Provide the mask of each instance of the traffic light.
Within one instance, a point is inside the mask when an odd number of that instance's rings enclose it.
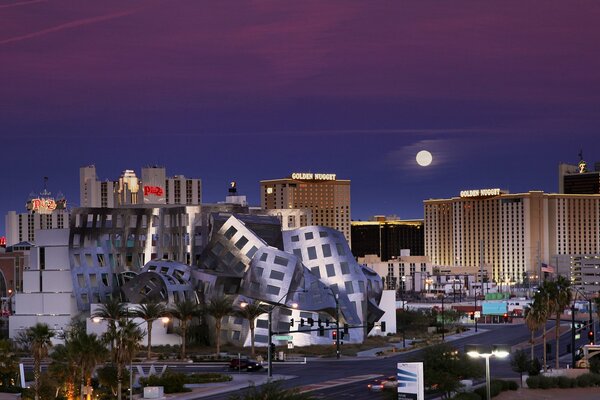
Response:
[[[294,325],[294,321],[293,317],[290,321],[290,327],[293,327]]]
[[[591,345],[592,344],[594,343],[594,331],[592,330],[591,329],[588,333],[588,339]]]
[[[323,326],[320,326],[319,329],[319,336],[324,336],[325,332],[325,330]]]
[[[308,317],[310,318],[307,318],[307,324],[311,326],[312,328],[314,324],[314,319],[312,317]]]
[[[302,317],[300,320],[300,327],[303,327],[304,325],[304,320]]]
[[[503,321],[506,323],[508,320],[508,315],[509,314],[505,313],[503,315]]]
[[[344,333],[347,334],[349,333],[349,326],[348,324],[344,324],[343,329]]]
[[[381,332],[386,332],[386,321],[381,321]],[[346,325],[344,330],[347,331],[346,328],[347,325]]]
[[[330,324],[330,321],[327,317],[327,319],[325,319],[325,324],[328,328]]]
[[[332,339],[335,340],[337,339],[337,331],[335,330],[333,331],[332,332]]]
[[[474,312],[471,312],[470,315],[470,319],[473,320],[474,320]]]

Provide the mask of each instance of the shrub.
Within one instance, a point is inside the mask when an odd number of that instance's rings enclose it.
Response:
[[[196,374],[187,375],[185,378],[185,383],[192,384],[197,384],[219,382],[225,382],[233,380],[230,375],[218,373],[194,373]]]
[[[598,374],[600,374],[600,357],[593,357],[589,359],[589,368],[590,372]]]
[[[185,374],[181,373],[170,372],[166,371],[162,376],[152,375],[145,378],[140,378],[140,383],[143,387],[150,386],[164,386],[164,393],[178,393],[191,391],[191,389],[185,388],[184,385],[186,382],[186,378]]]
[[[586,387],[593,386],[595,382],[595,380],[593,374],[587,373],[581,375],[577,377],[576,382],[577,380],[577,386],[582,387]]]
[[[558,379],[558,387],[561,388],[571,388],[575,386],[575,381],[574,379],[563,376],[559,376]]]
[[[540,376],[540,389],[547,389],[554,388],[558,387],[558,378],[554,377]]]
[[[478,394],[474,392],[461,392],[456,395],[451,399],[454,400],[482,400],[481,396]]]
[[[527,378],[526,383],[527,381],[527,386],[532,389],[538,389],[540,386],[540,377],[539,375],[535,375]]]
[[[541,362],[536,358],[532,360],[531,360],[527,371],[530,377],[532,376],[536,376],[540,374],[541,367]]]
[[[260,386],[259,388],[253,387],[248,390],[244,395],[237,394],[229,397],[229,400],[307,400],[314,399],[310,393],[299,393],[298,389],[283,389],[279,382],[272,382]]]

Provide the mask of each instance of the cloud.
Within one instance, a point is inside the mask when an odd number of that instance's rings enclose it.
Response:
[[[0,9],[8,8],[26,5],[43,2],[45,2],[48,0],[31,0],[27,1],[24,1],[10,4],[0,5]]]
[[[13,37],[2,40],[0,40],[0,45],[32,39],[52,33],[75,28],[117,18],[124,17],[133,14],[140,9],[134,9],[126,11],[95,17],[87,18],[69,22],[45,29],[23,35]]]

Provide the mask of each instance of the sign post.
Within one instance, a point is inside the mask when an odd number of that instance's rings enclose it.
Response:
[[[398,390],[398,399],[403,400],[407,399],[414,400],[424,400],[424,390],[423,367],[423,362],[414,362],[412,363],[398,363],[397,366]]]

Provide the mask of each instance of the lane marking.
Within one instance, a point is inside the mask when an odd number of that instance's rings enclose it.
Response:
[[[323,389],[335,387],[372,379],[383,376],[382,374],[370,374],[366,375],[360,375],[343,378],[336,379],[313,384],[307,385],[300,388],[299,392],[304,393]]]

